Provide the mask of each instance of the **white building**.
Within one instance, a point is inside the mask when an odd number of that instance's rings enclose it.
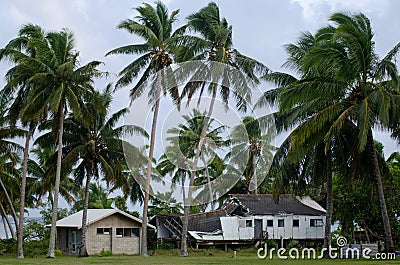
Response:
[[[273,239],[282,242],[286,242],[291,239],[297,240],[303,243],[310,242],[322,241],[324,237],[324,229],[326,217],[326,210],[308,196],[281,195],[277,203],[270,194],[233,194],[227,203],[220,209],[216,211],[192,215],[189,216],[189,233],[192,240],[199,244],[244,244],[263,239]],[[157,229],[158,238],[168,240],[179,239],[181,234],[182,216],[178,215],[160,215],[155,218],[155,222]]]

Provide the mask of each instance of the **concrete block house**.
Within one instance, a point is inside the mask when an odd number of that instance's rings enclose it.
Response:
[[[139,253],[140,247],[140,231],[142,220],[117,209],[88,209],[87,244],[87,250],[89,255],[93,255],[99,253],[103,250],[110,251],[114,254],[126,254],[130,255]],[[77,254],[82,238],[82,210],[56,222],[57,230],[57,248],[61,250],[64,254]],[[148,225],[149,228],[155,228],[154,226]]]

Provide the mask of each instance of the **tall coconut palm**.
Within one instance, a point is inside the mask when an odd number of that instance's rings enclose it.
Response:
[[[376,180],[385,235],[385,249],[390,252],[394,248],[388,214],[385,199],[383,185],[373,138],[372,128],[377,125],[387,128],[390,120],[390,114],[399,111],[399,92],[398,87],[399,81],[397,69],[393,60],[397,53],[400,45],[396,45],[381,61],[374,50],[373,34],[369,19],[362,14],[355,14],[335,13],[329,18],[336,26],[322,29],[329,37],[328,41],[320,43],[305,55],[302,67],[304,72],[314,71],[314,78],[306,81],[294,88],[281,92],[279,99],[286,103],[281,108],[286,109],[292,108],[301,102],[314,102],[318,99],[331,103],[316,115],[312,116],[308,122],[309,126],[299,129],[297,136],[293,142],[293,146],[298,147],[307,145],[312,136],[322,135],[326,143],[330,142],[341,130],[347,121],[351,121],[357,128],[358,136],[358,151],[369,150],[372,166],[371,172]],[[315,69],[324,69],[318,73]]]
[[[298,102],[290,108],[283,108],[288,103],[280,98],[280,94],[287,90],[294,90],[311,80],[315,80],[315,76],[325,70],[323,69],[314,69],[305,71],[303,67],[305,55],[319,43],[326,42],[332,29],[329,27],[320,30],[315,36],[308,32],[302,34],[296,43],[289,44],[285,46],[288,58],[284,66],[294,71],[299,77],[299,79],[289,74],[281,72],[270,73],[264,76],[265,80],[274,84],[277,88],[267,91],[257,104],[258,107],[267,104],[277,104],[280,112],[273,114],[278,131],[290,130],[295,127],[276,153],[268,177],[274,180],[272,190],[275,195],[288,191],[286,187],[293,189],[297,192],[306,192],[307,183],[320,182],[321,177],[325,177],[326,189],[326,216],[324,245],[327,249],[330,245],[331,234],[330,232],[331,226],[331,218],[333,210],[332,199],[332,181],[331,144],[332,140],[327,142],[322,133],[318,135],[310,135],[308,141],[304,141],[306,144],[295,147],[293,141],[298,133],[298,131],[313,125],[308,123],[310,118],[317,115],[332,103],[331,98],[325,96],[311,101],[304,100],[301,98],[288,98],[286,99]],[[325,75],[331,74],[325,71]],[[323,89],[318,86],[317,89]]]
[[[30,24],[22,26],[19,32],[18,37],[10,41],[5,47],[6,48],[0,50],[0,59],[7,58],[16,63],[14,67],[7,71],[6,76],[7,83],[1,93],[5,97],[12,101],[9,111],[11,115],[14,124],[18,119],[28,130],[25,140],[25,145],[22,164],[21,179],[21,187],[18,231],[17,252],[17,258],[24,258],[23,249],[23,233],[25,204],[25,199],[27,172],[27,163],[29,155],[29,151],[30,141],[36,129],[37,122],[40,117],[36,117],[33,119],[26,119],[21,112],[21,108],[25,103],[28,92],[34,87],[27,81],[32,75],[32,71],[22,63],[17,63],[24,60],[24,58],[36,56],[36,52],[34,47],[28,42],[33,38],[44,39],[44,32],[42,28],[36,25]]]
[[[115,127],[119,120],[128,112],[127,107],[110,115],[109,112],[112,100],[111,85],[109,85],[102,93],[95,91],[88,93],[84,93],[85,101],[85,109],[89,117],[85,119],[85,115],[81,115],[77,117],[72,116],[67,118],[64,123],[64,132],[63,139],[64,143],[63,152],[63,158],[62,162],[64,170],[71,171],[73,166],[76,165],[74,170],[75,182],[81,185],[86,177],[85,190],[83,198],[82,233],[82,248],[80,252],[80,256],[88,256],[86,248],[87,213],[89,205],[89,195],[92,177],[99,179],[100,175],[107,181],[114,181],[122,176],[125,177],[124,172],[126,165],[121,136],[128,134],[139,133],[144,136],[148,134],[142,129],[132,125],[126,125]],[[43,139],[52,139],[52,131],[38,138],[43,143]]]
[[[56,170],[55,175],[54,198],[48,257],[55,258],[54,254],[56,234],[56,227],[59,191],[61,171],[62,146],[64,117],[66,112],[70,109],[77,115],[81,113],[83,104],[82,99],[83,93],[90,89],[89,85],[93,82],[93,78],[100,75],[100,72],[96,69],[100,62],[94,61],[83,66],[79,66],[79,53],[75,49],[75,42],[73,33],[66,29],[59,32],[52,32],[46,33],[44,38],[31,37],[28,41],[28,46],[35,50],[35,57],[22,57],[15,62],[28,69],[31,76],[26,80],[32,89],[27,94],[26,104],[22,108],[21,115],[29,119],[34,119],[42,114],[47,108],[55,118],[55,122],[53,132],[57,139],[58,149]]]
[[[141,44],[133,44],[120,47],[108,52],[106,56],[112,54],[135,54],[140,56],[122,70],[119,74],[120,78],[117,82],[116,87],[126,86],[131,84],[135,78],[142,74],[139,80],[131,90],[131,99],[134,100],[143,92],[143,86],[148,79],[157,73],[156,81],[152,88],[150,101],[154,104],[153,113],[153,117],[147,166],[145,188],[144,186],[145,195],[143,207],[143,220],[141,236],[141,256],[147,256],[147,217],[151,172],[155,141],[155,136],[160,100],[162,94],[161,79],[164,73],[171,73],[169,66],[173,63],[173,55],[176,49],[176,43],[180,36],[184,31],[184,27],[173,31],[173,25],[176,21],[179,10],[175,10],[170,15],[167,8],[162,2],[158,1],[154,7],[146,3],[134,9],[139,13],[134,19],[129,19],[125,20],[118,25],[118,28],[126,30],[144,39],[145,43]],[[179,94],[176,89],[169,89],[169,92],[174,102],[179,103]]]
[[[230,26],[225,18],[221,18],[218,6],[212,2],[197,12],[188,17],[188,29],[200,35],[187,35],[182,38],[182,46],[177,53],[177,61],[200,60],[225,64],[242,72],[243,76],[231,76],[231,71],[222,71],[214,77],[211,83],[203,82],[191,82],[186,85],[182,93],[182,97],[187,96],[189,101],[197,91],[202,95],[205,89],[211,94],[211,99],[206,119],[200,138],[200,144],[197,150],[189,183],[188,199],[190,199],[193,188],[195,173],[197,169],[197,163],[200,155],[210,118],[213,112],[216,97],[219,90],[222,100],[227,104],[231,94],[237,99],[237,107],[241,110],[246,110],[247,103],[249,103],[251,92],[248,84],[244,82],[248,77],[248,81],[258,83],[257,73],[263,75],[269,70],[266,66],[259,62],[242,54],[233,47],[232,36],[232,26]],[[180,256],[187,256],[187,231],[190,203],[186,201]],[[202,75],[210,75],[210,71],[216,70],[200,67],[195,74]]]

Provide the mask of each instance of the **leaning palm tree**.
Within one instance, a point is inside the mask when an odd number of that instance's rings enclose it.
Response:
[[[11,158],[8,154],[4,154],[0,156],[0,193],[1,201],[4,202],[3,207],[7,215],[10,214],[14,220],[15,228],[18,231],[17,215],[15,209],[15,204],[18,192],[20,191],[19,184],[18,176],[20,172],[16,167],[16,163],[19,162],[15,153]],[[13,227],[9,227],[13,238],[16,239],[16,235]],[[6,219],[9,217],[6,215]]]
[[[67,111],[71,109],[76,116],[82,113],[83,108],[82,94],[91,89],[90,85],[95,77],[99,76],[100,72],[96,69],[100,62],[93,61],[83,66],[79,66],[79,53],[75,49],[75,42],[73,33],[66,29],[59,32],[50,32],[45,34],[45,38],[32,38],[28,40],[28,46],[35,50],[35,57],[24,57],[15,62],[30,70],[31,76],[27,81],[32,88],[27,95],[27,100],[21,111],[22,115],[28,119],[34,119],[42,114],[44,110],[48,110],[54,118],[53,132],[57,139],[58,150],[55,174],[54,197],[48,256],[54,258],[54,254],[56,234],[56,229],[55,225],[57,220],[59,188],[60,184],[63,132],[64,118]]]
[[[20,200],[19,219],[17,249],[17,258],[24,258],[23,249],[23,233],[25,204],[25,199],[27,172],[27,165],[29,154],[30,141],[36,129],[37,123],[39,117],[35,117],[34,119],[26,119],[21,112],[21,108],[26,102],[28,92],[34,87],[27,81],[33,74],[31,70],[22,63],[17,63],[25,60],[29,60],[28,56],[34,58],[36,54],[35,48],[28,42],[34,38],[43,39],[45,35],[43,30],[41,27],[31,24],[27,24],[22,27],[19,32],[18,37],[10,41],[5,47],[6,48],[0,50],[0,60],[6,58],[16,63],[16,65],[6,72],[6,77],[7,83],[1,92],[3,98],[13,101],[12,102],[9,112],[10,112],[14,125],[18,119],[28,130],[25,140],[25,147],[23,156],[21,176],[21,189]]]
[[[188,29],[199,35],[186,35],[181,40],[182,45],[177,52],[177,60],[180,62],[191,60],[202,60],[208,62],[220,63],[238,70],[242,72],[242,76],[235,76],[231,71],[223,70],[222,72],[219,65],[213,69],[208,69],[206,64],[202,67],[196,68],[194,75],[203,76],[214,75],[210,72],[220,71],[210,82],[190,82],[183,88],[182,97],[188,97],[188,103],[194,94],[199,91],[200,97],[206,89],[211,95],[211,99],[208,112],[200,138],[200,144],[197,149],[189,184],[188,198],[190,199],[193,191],[194,178],[197,170],[197,166],[207,129],[213,110],[218,90],[224,103],[228,103],[230,95],[236,98],[238,110],[246,110],[247,103],[249,103],[251,94],[250,87],[244,80],[251,82],[258,83],[257,74],[263,75],[268,72],[268,68],[259,62],[242,54],[233,47],[232,36],[232,26],[230,26],[225,18],[221,18],[218,6],[212,2],[197,12],[188,17]],[[190,203],[186,201],[180,256],[187,256],[187,238],[188,218]]]
[[[120,23],[118,27],[143,38],[146,42],[142,44],[133,44],[117,48],[107,53],[106,56],[112,54],[136,54],[140,56],[122,70],[119,74],[120,77],[116,84],[116,88],[129,85],[133,82],[134,78],[138,77],[142,73],[140,79],[131,90],[131,99],[134,100],[143,92],[143,87],[148,79],[157,72],[156,81],[149,96],[154,108],[149,150],[144,190],[145,194],[143,208],[143,220],[141,236],[141,256],[147,256],[147,216],[149,196],[150,182],[154,149],[156,128],[161,95],[162,95],[161,79],[163,75],[171,72],[170,66],[173,62],[173,55],[176,49],[176,43],[180,36],[184,32],[184,27],[173,31],[173,25],[176,21],[179,10],[175,10],[169,15],[166,6],[159,0],[154,7],[146,3],[134,9],[139,13],[134,19],[127,19]],[[174,102],[179,103],[179,94],[176,89],[169,89],[169,92]]]
[[[0,103],[1,103],[0,110],[0,163],[1,171],[0,184],[0,188],[8,204],[12,216],[15,220],[15,224],[18,231],[19,226],[17,220],[18,220],[13,201],[7,188],[11,188],[12,187],[4,184],[3,177],[13,178],[11,171],[15,173],[15,166],[19,161],[18,156],[22,151],[22,147],[10,139],[20,137],[25,137],[26,132],[11,122],[11,116],[9,111],[7,102],[5,102],[3,97]],[[12,181],[8,183],[14,183]]]
[[[313,138],[318,139],[322,136],[328,149],[330,143],[341,131],[348,120],[356,126],[358,135],[357,143],[358,153],[367,150],[370,154],[370,158],[372,166],[371,173],[376,180],[385,236],[385,249],[390,252],[394,248],[388,214],[385,199],[383,185],[373,138],[372,128],[377,125],[384,127],[389,127],[391,113],[399,112],[399,92],[398,88],[399,80],[397,68],[393,60],[400,48],[400,44],[396,45],[381,61],[374,50],[373,35],[369,19],[362,14],[356,14],[334,13],[330,19],[336,26],[324,28],[319,31],[328,36],[327,41],[319,43],[306,54],[303,60],[302,68],[304,72],[314,71],[314,77],[280,93],[280,100],[286,103],[281,105],[282,109],[287,110],[293,108],[301,102],[315,103],[317,99],[321,99],[318,104],[331,103],[308,120],[308,127],[299,128],[296,136],[293,140],[292,144],[296,149],[304,147],[314,142]]]

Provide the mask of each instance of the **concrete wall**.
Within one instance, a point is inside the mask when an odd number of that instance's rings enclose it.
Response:
[[[140,241],[138,236],[126,237],[116,237],[116,228],[140,228],[142,224],[120,214],[117,213],[110,216],[92,224],[88,227],[87,234],[87,250],[89,255],[93,255],[99,253],[103,250],[110,251],[114,254],[139,254],[139,241]],[[97,228],[110,228],[110,234],[97,234]]]

